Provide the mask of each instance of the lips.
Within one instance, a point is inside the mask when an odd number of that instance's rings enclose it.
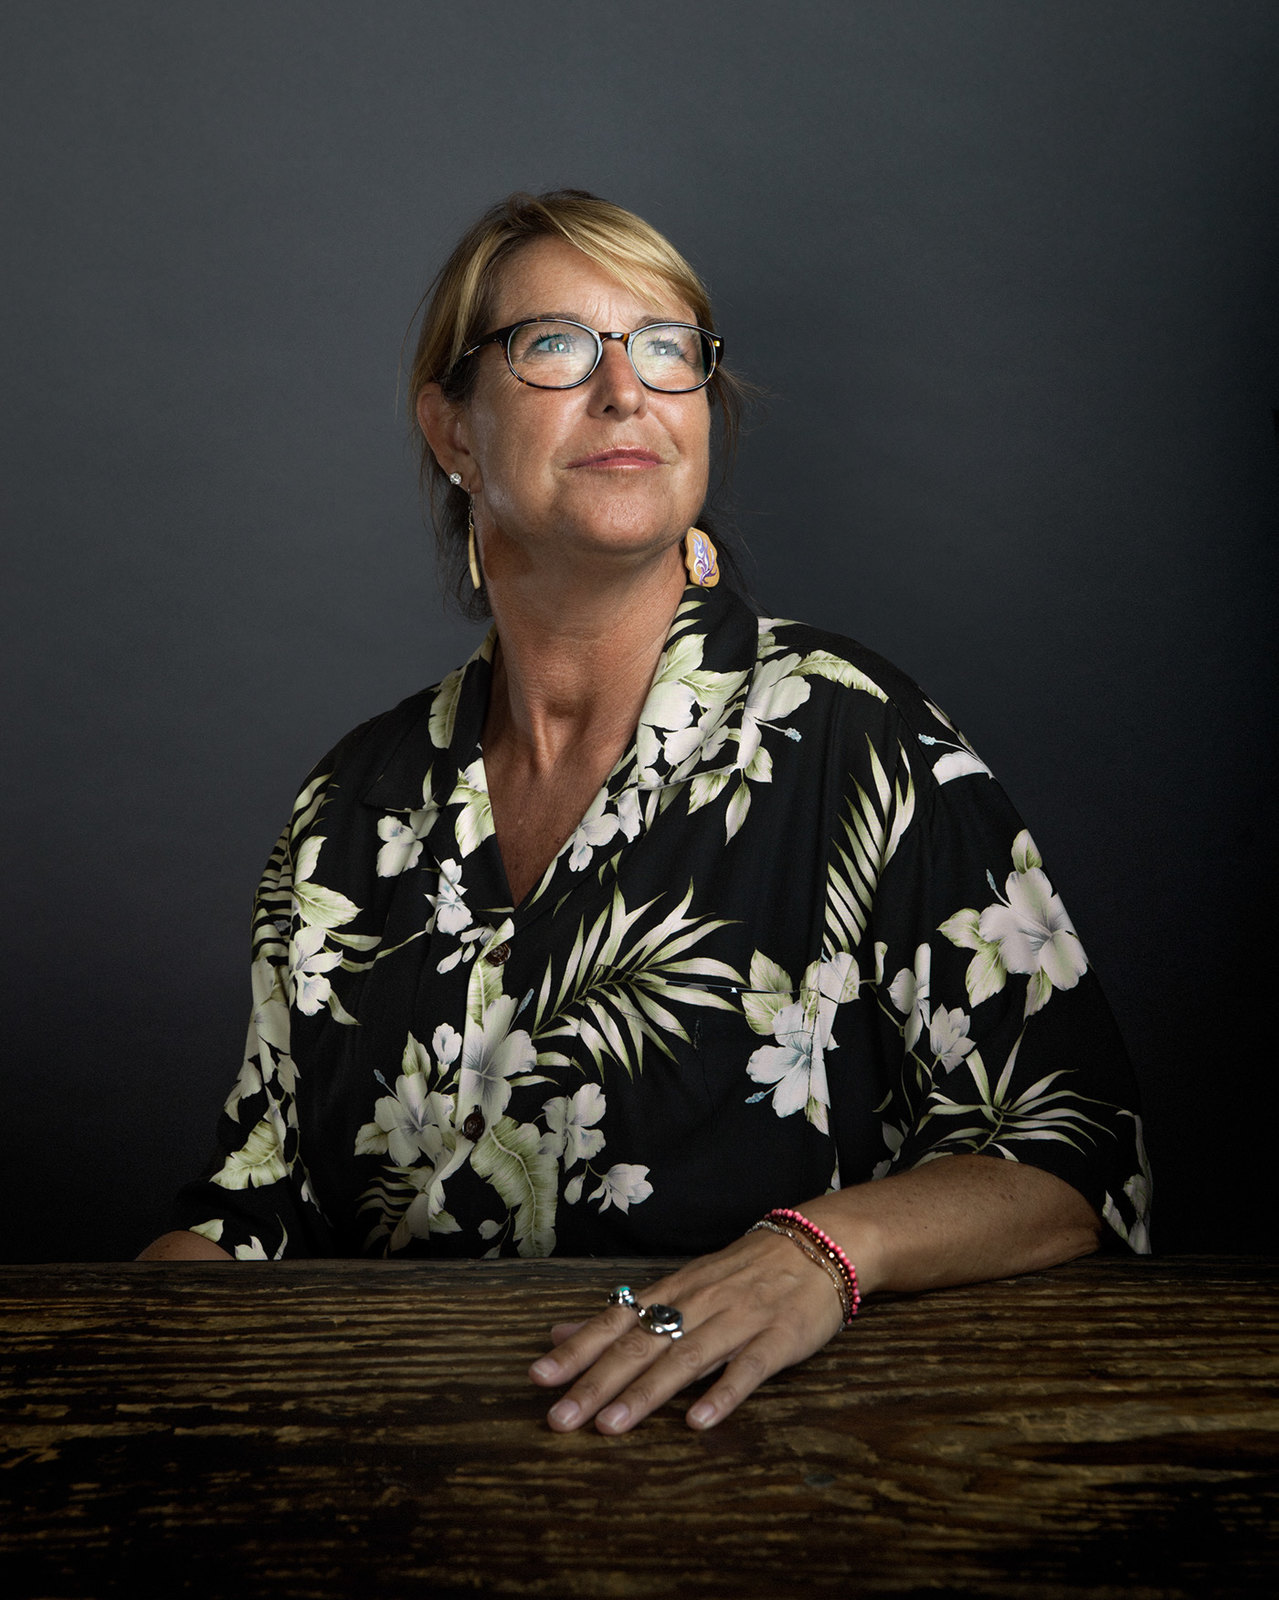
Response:
[[[651,450],[635,447],[612,447],[575,459],[569,463],[570,468],[643,468],[663,465],[661,458]]]

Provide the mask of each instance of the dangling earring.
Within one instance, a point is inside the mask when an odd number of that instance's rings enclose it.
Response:
[[[717,561],[717,551],[712,541],[703,531],[695,527],[690,527],[684,539],[685,550],[684,561],[690,580],[702,587],[708,588],[717,585],[720,576]]]
[[[478,562],[476,534],[473,516],[473,499],[468,509],[468,557],[469,567],[474,589],[478,592],[482,586],[482,581]]]

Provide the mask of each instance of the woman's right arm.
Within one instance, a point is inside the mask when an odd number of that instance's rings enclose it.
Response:
[[[140,1253],[136,1260],[234,1260],[232,1256],[218,1245],[198,1234],[187,1230],[177,1230],[166,1233],[155,1240]]]

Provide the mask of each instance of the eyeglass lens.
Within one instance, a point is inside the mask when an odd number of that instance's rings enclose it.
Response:
[[[570,322],[541,321],[522,324],[513,331],[508,342],[508,359],[515,374],[530,385],[551,388],[569,387],[585,380],[599,359],[600,343],[589,328]],[[711,369],[711,346],[699,329],[683,325],[671,324],[645,327],[632,335],[627,348],[637,375],[649,388],[669,392],[689,391],[704,384]]]

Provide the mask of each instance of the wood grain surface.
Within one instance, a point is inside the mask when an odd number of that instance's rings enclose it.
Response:
[[[626,1438],[551,1434],[543,1419],[550,1397],[525,1378],[552,1321],[592,1314],[614,1282],[657,1278],[662,1265],[592,1261],[464,1263],[147,1264],[0,1268],[0,1594],[7,1600],[143,1595],[348,1597],[571,1596],[941,1595],[1187,1597],[1279,1594],[1279,1262],[1185,1258],[1162,1261],[1094,1260],[1008,1282],[876,1301],[817,1358],[774,1379],[719,1429],[695,1435],[673,1404]]]

